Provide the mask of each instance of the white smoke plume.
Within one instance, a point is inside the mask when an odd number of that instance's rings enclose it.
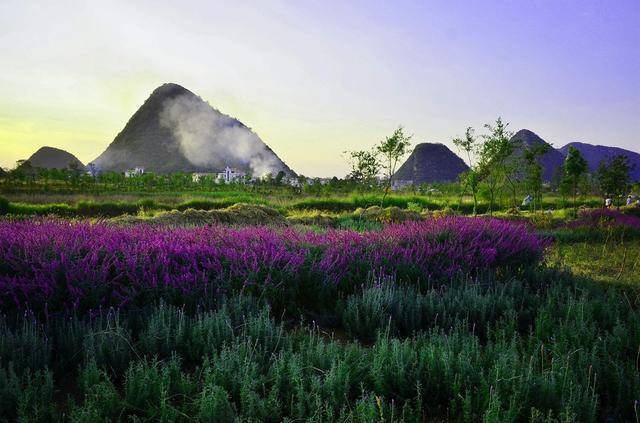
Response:
[[[226,166],[250,168],[253,177],[259,177],[271,172],[275,176],[280,170],[285,170],[282,162],[267,147],[257,135],[234,119],[217,111],[198,97],[186,95],[182,95],[165,101],[160,117],[161,125],[170,129],[180,144],[181,149],[187,159],[196,166],[204,168],[213,168],[221,170]]]

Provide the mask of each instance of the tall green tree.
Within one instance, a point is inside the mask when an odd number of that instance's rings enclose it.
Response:
[[[382,207],[386,197],[391,188],[392,178],[396,170],[397,164],[410,150],[412,135],[405,135],[404,129],[401,125],[393,133],[390,137],[387,137],[375,148],[382,158],[381,166],[385,171],[385,176],[386,182],[381,203]]]
[[[477,195],[480,181],[478,169],[473,165],[472,158],[472,154],[478,149],[478,142],[474,134],[474,129],[471,127],[467,127],[464,138],[454,138],[453,143],[461,150],[465,152],[466,157],[469,170],[460,175],[460,181],[462,185],[459,201],[459,207],[461,206],[463,197],[466,193],[467,189],[471,191],[473,199],[473,214],[477,214]]]
[[[485,182],[490,202],[489,211],[491,215],[495,207],[495,200],[500,188],[504,186],[507,180],[516,169],[510,163],[513,157],[514,145],[510,140],[513,134],[507,128],[509,123],[504,123],[499,116],[494,124],[485,124],[484,127],[488,130],[488,134],[482,136],[483,140],[478,150],[478,168],[481,179]]]
[[[630,189],[630,172],[633,166],[630,164],[626,155],[619,155],[612,158],[607,162],[601,160],[596,173],[596,177],[601,191],[603,195],[611,195],[616,200],[618,200],[626,195]],[[616,201],[618,208],[620,203]]]
[[[540,162],[540,158],[550,150],[551,146],[545,143],[543,144],[532,145],[527,147],[523,150],[524,178],[525,185],[532,194],[534,200],[532,209],[535,210],[542,205],[543,172],[543,168]]]
[[[563,182],[565,186],[570,187],[573,199],[574,216],[577,216],[577,204],[576,200],[579,182],[582,176],[586,173],[588,168],[586,160],[582,156],[579,150],[571,146],[570,145],[564,164],[564,169]]]
[[[367,150],[353,151],[345,152],[348,154],[351,167],[351,171],[347,177],[349,179],[353,180],[356,184],[360,183],[368,187],[374,184],[375,181],[381,170],[381,165],[379,159],[378,151],[374,149],[372,150]]]

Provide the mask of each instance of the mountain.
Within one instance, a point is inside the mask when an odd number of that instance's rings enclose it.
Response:
[[[415,146],[414,150],[408,158],[393,176],[393,181],[412,181],[415,186],[423,183],[446,182],[457,180],[459,174],[469,169],[468,167],[460,157],[459,157],[446,146],[440,143],[422,143]]]
[[[122,171],[136,167],[141,167],[148,171],[159,173],[181,172],[210,172],[223,171],[226,166],[234,167],[251,173],[255,176],[282,171],[291,176],[295,174],[252,130],[236,119],[222,113],[211,106],[192,92],[177,84],[168,83],[157,88],[129,120],[124,128],[102,154],[93,162],[100,171]]]
[[[76,166],[80,169],[84,169],[85,167],[80,160],[76,158],[73,154],[61,149],[45,146],[36,151],[28,160],[28,161],[33,168],[60,169],[65,169],[71,166]]]
[[[630,173],[631,181],[640,181],[640,154],[632,151],[616,147],[602,146],[579,142],[572,142],[562,147],[559,151],[566,156],[569,147],[573,147],[579,150],[582,155],[587,161],[590,171],[594,172],[597,168],[600,162],[618,155],[626,155],[630,164],[635,166]]]
[[[528,129],[521,129],[512,136],[511,141],[520,143],[519,149],[534,146],[546,144],[551,148],[538,160],[543,169],[543,180],[547,182],[551,181],[555,174],[559,171],[558,169],[563,165],[565,156],[559,151],[555,149],[548,143],[536,134]]]

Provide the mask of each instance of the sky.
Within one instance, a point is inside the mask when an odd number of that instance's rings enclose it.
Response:
[[[370,148],[402,124],[415,142],[443,142],[456,151],[451,140],[471,125],[481,132],[482,125],[502,116],[514,131],[526,127],[557,147],[572,141],[618,146],[640,152],[640,1],[496,0],[474,1],[240,1],[58,1],[1,0],[0,5],[0,166],[10,168],[45,144],[67,150],[86,163],[99,156],[156,87],[166,82],[178,83],[249,126],[295,171],[310,176],[343,176],[349,171],[344,151]]]

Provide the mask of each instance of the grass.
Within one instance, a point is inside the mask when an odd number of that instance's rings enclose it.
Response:
[[[225,208],[237,203],[245,203],[265,205],[276,209],[286,216],[295,215],[309,211],[336,215],[358,209],[381,205],[382,198],[381,194],[361,194],[313,196],[288,193],[266,193],[262,194],[243,191],[216,191],[212,192],[182,192],[107,194],[38,194],[10,193],[4,194],[10,202],[8,213],[16,215],[55,215],[63,217],[112,217],[125,214],[136,214],[142,207],[147,211],[185,210],[190,209],[207,210]],[[383,207],[396,207],[418,212],[444,210],[450,210],[460,214],[471,214],[473,210],[471,198],[465,197],[460,205],[458,196],[437,196],[406,194],[393,194],[385,198]],[[557,196],[548,194],[543,205],[544,209],[563,214],[566,204]],[[594,197],[588,197],[579,201],[582,206],[596,207],[600,205],[600,200]],[[488,204],[481,200],[476,211],[481,214],[488,212]],[[506,211],[510,208],[505,202],[496,212]]]
[[[563,266],[576,275],[589,278],[597,282],[605,284],[620,284],[640,290],[640,239],[632,239],[626,241],[614,240],[590,242],[560,243],[551,250],[548,259],[552,265]]]

